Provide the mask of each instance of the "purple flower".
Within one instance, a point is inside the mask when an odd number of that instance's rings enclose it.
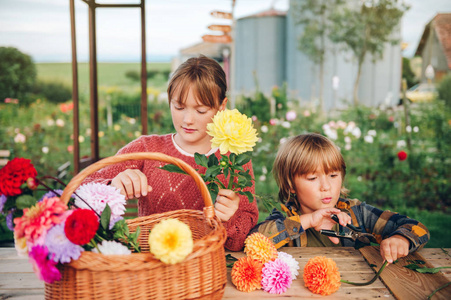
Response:
[[[1,196],[0,194],[0,213],[4,214],[3,213],[3,209],[4,205],[6,202],[7,201],[7,197],[6,196],[2,194]]]
[[[13,214],[13,213],[15,210],[16,209],[11,209],[11,210],[7,216],[6,217],[6,224],[9,230],[14,231]]]
[[[68,240],[65,234],[64,229],[65,224],[64,223],[53,226],[48,232],[46,236],[44,245],[47,246],[49,252],[53,254],[52,259],[53,261],[63,263],[70,263],[71,259],[75,260],[79,258],[79,257],[83,251],[83,248],[75,244]]]
[[[296,112],[291,110],[292,111],[288,111],[286,114],[286,116],[285,116],[287,121],[293,121],[295,120],[297,116]]]
[[[58,193],[59,194],[57,194],[52,191],[50,191],[43,195],[39,201],[37,202],[41,202],[44,198],[47,198],[60,197],[63,192],[63,190],[59,189],[55,189],[57,190],[53,190]]]
[[[285,292],[291,285],[292,281],[292,276],[289,265],[283,261],[279,259],[274,260],[276,261],[270,261],[265,264],[262,271],[262,288],[263,290],[272,294],[281,294]]]
[[[40,245],[35,245],[29,253],[30,262],[32,263],[34,271],[38,275],[39,279],[44,281],[48,283],[52,283],[61,279],[61,274],[56,267],[56,262],[48,258],[49,253],[47,247]]]
[[[126,203],[125,196],[121,194],[119,190],[114,187],[103,184],[97,183],[89,183],[79,187],[76,192],[79,197],[76,197],[75,204],[78,208],[90,209],[81,199],[85,200],[99,215],[101,215],[107,203],[111,209],[111,214],[110,227],[111,229],[118,220],[122,219],[121,215],[123,215],[125,211],[125,205]]]

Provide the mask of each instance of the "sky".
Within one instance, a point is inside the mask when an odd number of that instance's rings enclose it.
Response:
[[[71,46],[69,0],[0,0],[0,46],[14,47],[31,56],[35,62],[71,62]],[[231,12],[232,0],[146,0],[146,38],[148,61],[168,61],[182,49],[202,41],[201,37],[205,34],[219,34],[208,29],[209,24],[231,24],[230,20],[214,18],[210,13],[214,11]],[[135,8],[99,8],[97,12],[97,52],[99,61],[140,61],[140,11]],[[404,0],[412,7],[405,14],[402,21],[402,41],[409,44],[402,55],[412,57],[417,47],[425,26],[438,12],[451,12],[451,0]],[[78,61],[88,61],[88,6],[81,0],[75,0]],[[236,0],[235,13],[236,18],[244,17],[273,7],[279,10],[288,10],[289,0]],[[137,3],[139,0],[97,0],[98,3]]]

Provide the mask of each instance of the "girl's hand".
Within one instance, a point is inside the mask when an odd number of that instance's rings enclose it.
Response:
[[[222,222],[227,222],[235,213],[238,209],[240,200],[238,194],[229,189],[219,189],[218,195],[216,201],[214,205],[215,213]]]
[[[309,228],[313,228],[317,231],[324,229],[330,230],[336,223],[331,219],[331,215],[334,214],[338,216],[340,225],[345,226],[351,223],[351,218],[347,213],[343,212],[336,208],[323,208],[325,209],[320,209],[310,214],[305,214],[301,215],[301,223],[304,229],[305,230]],[[339,242],[339,238],[333,237],[328,237],[333,243],[338,244]]]
[[[397,260],[397,259],[408,255],[409,251],[410,243],[408,239],[400,235],[395,235],[383,240],[380,245],[380,253],[383,259],[387,260],[389,264],[392,263]]]
[[[129,199],[138,198],[142,196],[146,196],[152,189],[147,182],[147,178],[140,170],[134,169],[128,169],[118,174],[116,177],[114,177],[110,185],[113,186],[120,190],[121,194],[125,195],[127,200]]]

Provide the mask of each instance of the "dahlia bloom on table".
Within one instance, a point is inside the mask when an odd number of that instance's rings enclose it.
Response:
[[[205,174],[200,174],[203,179],[206,183],[213,201],[216,199],[219,189],[230,189],[239,194],[244,195],[252,202],[254,197],[251,192],[243,190],[247,187],[252,187],[252,177],[249,170],[245,171],[243,165],[247,164],[251,159],[251,153],[258,140],[257,135],[257,131],[253,126],[252,119],[241,113],[236,109],[230,110],[227,109],[222,111],[218,111],[213,118],[211,123],[207,124],[207,133],[212,137],[211,142],[213,148],[219,147],[221,157],[219,161],[215,154],[208,157],[204,154],[195,153],[195,160],[197,164],[206,168]],[[186,174],[185,172],[175,165],[169,164],[161,168],[168,171]],[[217,177],[222,174],[228,179],[227,184],[223,184]],[[229,156],[225,155],[230,152]]]
[[[250,292],[259,289],[261,289],[272,294],[284,294],[298,274],[299,264],[291,255],[283,252],[278,252],[273,243],[266,237],[260,233],[255,233],[246,238],[244,252],[247,256],[241,258],[234,263],[231,274],[232,282],[238,290],[245,292]]]

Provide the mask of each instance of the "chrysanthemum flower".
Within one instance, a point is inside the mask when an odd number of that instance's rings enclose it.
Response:
[[[254,259],[261,261],[263,264],[278,257],[278,253],[276,248],[274,245],[267,237],[260,233],[256,232],[246,238],[245,243],[244,253],[248,256]]]
[[[310,259],[304,268],[304,273],[303,277],[305,285],[308,289],[314,293],[324,295],[324,296],[329,295],[337,291],[341,285],[340,278],[340,274],[337,266],[335,262],[331,259],[325,257],[319,256]]]
[[[156,258],[167,264],[174,264],[182,261],[193,251],[193,242],[192,233],[188,225],[176,219],[166,219],[154,226],[154,227],[149,235],[149,240],[150,252],[154,254]]]
[[[91,209],[80,198],[84,200],[100,215],[101,215],[107,203],[111,209],[110,229],[112,228],[117,221],[123,217],[120,217],[124,214],[126,201],[125,196],[121,194],[119,190],[114,187],[99,183],[90,183],[80,186],[76,191],[76,195],[80,196],[75,198],[75,205],[80,208]]]
[[[207,124],[207,133],[214,138],[211,139],[212,147],[219,147],[221,154],[225,154],[229,151],[236,154],[240,154],[245,152],[252,151],[252,149],[255,145],[258,139],[256,130],[253,126],[252,119],[241,113],[236,109],[231,110],[227,110],[219,111],[213,118],[212,123]]]
[[[47,198],[30,208],[26,208],[23,210],[24,214],[21,218],[14,218],[15,227],[14,229],[18,239],[19,238],[26,237],[29,243],[34,244],[39,239],[43,239],[48,230],[53,226],[64,221],[64,213],[67,209],[66,204],[62,203],[58,197],[54,197],[52,198]]]
[[[291,271],[287,263],[279,259],[274,260],[276,261],[270,261],[265,264],[262,271],[262,288],[263,290],[272,294],[282,294],[290,287],[292,282],[292,278]]]
[[[262,275],[262,271],[263,265],[260,261],[252,259],[252,258],[245,256],[236,261],[233,266],[231,273],[231,278],[232,282],[238,290],[245,292],[250,292],[261,288]]]
[[[48,283],[52,283],[61,279],[61,274],[56,267],[56,262],[48,258],[49,253],[47,247],[41,245],[37,245],[33,247],[29,253],[30,261],[32,263],[34,271],[38,275],[39,279],[44,281]]]
[[[14,240],[15,248],[17,252],[18,256],[23,257],[27,257],[28,255],[28,249],[26,239],[25,237],[19,238],[16,237],[16,233],[14,233]]]
[[[55,262],[68,263],[72,260],[78,259],[83,251],[82,247],[73,243],[66,237],[64,229],[64,224],[58,224],[50,229],[47,234],[44,243],[47,247],[50,253],[54,254],[52,258]]]
[[[64,230],[67,238],[73,243],[77,245],[84,245],[90,242],[90,240],[94,237],[99,226],[99,221],[97,216],[92,210],[86,209],[78,209],[73,211],[71,215],[66,219]]]
[[[293,256],[287,253],[278,251],[278,259],[282,260],[283,261],[289,266],[292,276],[293,280],[296,279],[299,274],[298,270],[299,270],[300,267],[298,262],[293,258]]]
[[[124,245],[118,242],[114,241],[106,241],[106,240],[97,246],[102,254],[107,255],[126,255],[131,254],[131,251]],[[95,247],[92,251],[93,252],[98,253],[98,251]]]

